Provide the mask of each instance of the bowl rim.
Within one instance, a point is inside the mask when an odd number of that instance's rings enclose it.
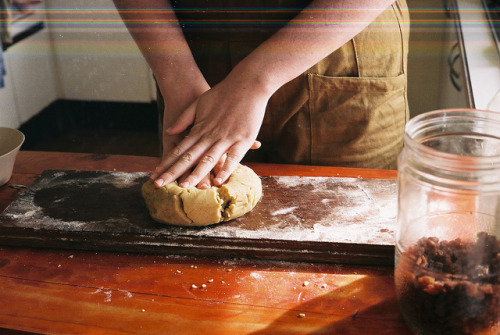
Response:
[[[8,151],[5,153],[0,155],[0,158],[4,158],[3,157],[8,155],[15,151],[20,149],[25,140],[25,135],[19,130],[15,128],[5,127],[0,127],[0,131],[2,130],[6,130],[10,131],[17,136],[18,136],[18,140],[16,145]]]

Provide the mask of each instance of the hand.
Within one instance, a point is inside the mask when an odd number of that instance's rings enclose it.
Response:
[[[261,125],[269,96],[260,93],[258,89],[247,88],[241,83],[235,84],[227,79],[202,95],[182,113],[171,127],[166,130],[166,134],[171,136],[180,134],[191,126],[187,136],[172,150],[165,154],[160,165],[151,176],[156,186],[160,187],[181,177],[180,186],[185,188],[199,185],[202,180],[206,183],[208,174],[218,163],[220,168],[216,168],[213,184],[219,187],[226,181],[249,149],[256,149],[260,147],[260,143],[255,140]]]
[[[217,173],[221,170],[223,166],[225,161],[226,155],[221,157],[221,158],[210,173],[203,177],[201,181],[196,185],[197,188],[202,189],[208,189],[214,185],[213,181]],[[163,144],[164,146],[164,153],[166,152],[170,153],[177,145],[176,144],[180,143],[180,139],[184,138],[184,131],[181,136],[177,135],[169,136],[164,136]],[[192,171],[192,169],[190,169],[178,178],[178,183],[182,184]],[[255,142],[251,149],[256,149],[260,148],[260,142],[256,141]],[[156,168],[156,173],[159,173],[160,166]],[[163,159],[165,159],[168,155],[163,154]],[[170,150],[166,150],[166,148],[170,148]],[[160,188],[161,186],[156,185]]]
[[[168,155],[187,135],[189,131],[183,131],[182,133],[174,135],[164,135],[162,141],[163,139],[163,155],[162,159],[166,159]],[[208,175],[204,176],[202,180],[198,183],[197,188],[202,189],[207,189],[213,186],[213,180],[218,172],[222,167],[225,161],[225,154],[214,167],[214,168]],[[190,169],[179,178],[178,179],[178,183],[181,184],[189,175],[193,171]],[[167,128],[168,123],[167,117],[171,119],[171,115],[164,113],[166,121],[164,127]],[[260,142],[256,142],[257,144],[252,147],[256,150],[260,146]],[[176,99],[177,104],[179,99]],[[174,117],[174,121],[172,124],[176,121]]]
[[[211,188],[214,184],[214,179],[217,174],[221,170],[223,166],[227,155],[224,155],[214,167],[212,171],[208,175],[204,176],[200,182],[195,186],[199,189],[207,189]],[[178,184],[182,184],[192,171],[191,169],[178,179]],[[259,141],[255,141],[250,149],[256,149],[260,148],[261,144]]]

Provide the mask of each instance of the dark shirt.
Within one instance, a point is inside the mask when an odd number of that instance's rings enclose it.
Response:
[[[212,86],[226,77],[233,67],[260,44],[285,25],[306,7],[313,0],[251,0],[247,1],[223,0],[173,0],[172,2],[175,12],[194,57],[200,69],[208,82]]]

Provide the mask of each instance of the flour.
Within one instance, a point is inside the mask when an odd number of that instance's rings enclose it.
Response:
[[[291,208],[287,208],[276,211],[272,213],[273,216],[287,214],[292,212],[298,207],[289,207]]]

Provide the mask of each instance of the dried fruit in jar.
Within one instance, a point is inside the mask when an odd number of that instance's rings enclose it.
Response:
[[[416,330],[421,334],[498,334],[500,329],[500,241],[494,236],[481,231],[475,241],[467,241],[460,239],[448,241],[432,237],[422,238],[414,245],[401,254],[396,265],[395,275],[398,298],[403,314],[412,328]]]

